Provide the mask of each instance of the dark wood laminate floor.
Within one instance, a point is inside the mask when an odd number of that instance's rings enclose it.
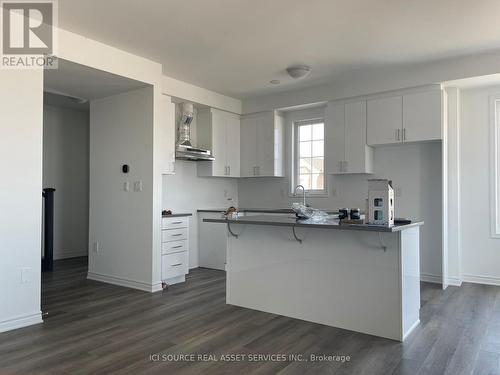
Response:
[[[225,279],[224,272],[204,269],[193,270],[184,284],[173,286],[168,292],[152,294],[86,280],[86,258],[57,261],[55,272],[43,274],[43,311],[48,313],[43,324],[0,334],[0,374],[276,374],[486,374],[500,374],[500,288],[470,284],[441,291],[437,285],[422,283],[421,324],[404,344],[371,336],[232,306],[225,305]],[[257,354],[299,354],[309,359],[310,354],[327,354],[350,355],[350,361],[322,362],[278,360],[274,361],[221,361],[220,354],[242,354],[255,360]],[[164,361],[166,355],[214,354],[219,361]],[[149,358],[152,353],[161,353],[159,362]]]

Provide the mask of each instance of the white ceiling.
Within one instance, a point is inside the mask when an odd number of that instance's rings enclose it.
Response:
[[[166,75],[231,96],[240,98],[313,85],[337,79],[344,73],[380,66],[428,61],[492,50],[500,48],[500,28],[498,24],[500,1],[495,0],[168,0],[59,0],[59,24],[63,28],[162,63]],[[285,76],[284,69],[290,64],[307,64],[313,68],[312,74],[303,80],[294,82]],[[273,79],[280,79],[282,84],[275,86],[268,82]]]
[[[58,69],[50,69],[44,70],[44,90],[56,94],[64,95],[72,97],[90,100],[109,96],[128,91],[137,88],[147,86],[142,82],[133,80],[64,60],[58,60]]]

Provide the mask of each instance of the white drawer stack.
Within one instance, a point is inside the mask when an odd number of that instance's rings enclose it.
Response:
[[[185,281],[185,276],[188,272],[188,259],[189,239],[189,216],[176,216],[172,217],[162,217],[162,244],[161,248],[162,252],[162,280],[168,284],[180,283]]]

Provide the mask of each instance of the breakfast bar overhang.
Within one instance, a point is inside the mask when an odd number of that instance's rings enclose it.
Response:
[[[401,341],[419,324],[420,296],[419,243],[419,229],[423,222],[414,222],[406,225],[378,226],[363,224],[342,224],[336,219],[318,221],[306,220],[297,220],[293,217],[264,215],[244,217],[233,219],[203,219],[207,222],[227,225],[227,303],[234,305]]]

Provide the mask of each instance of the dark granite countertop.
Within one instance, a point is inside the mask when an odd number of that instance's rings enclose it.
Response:
[[[342,230],[355,230],[362,231],[385,232],[396,232],[413,227],[423,225],[424,221],[417,221],[410,224],[399,225],[395,225],[391,227],[365,224],[340,224],[338,219],[326,219],[322,221],[304,220],[297,220],[296,218],[290,217],[266,215],[257,215],[255,216],[243,216],[236,219],[204,219],[203,222],[214,223],[247,224],[252,225],[284,226],[293,227],[314,228],[318,228]]]
[[[162,215],[163,218],[178,217],[183,217],[192,216],[192,213],[172,213],[174,214],[166,215]]]

